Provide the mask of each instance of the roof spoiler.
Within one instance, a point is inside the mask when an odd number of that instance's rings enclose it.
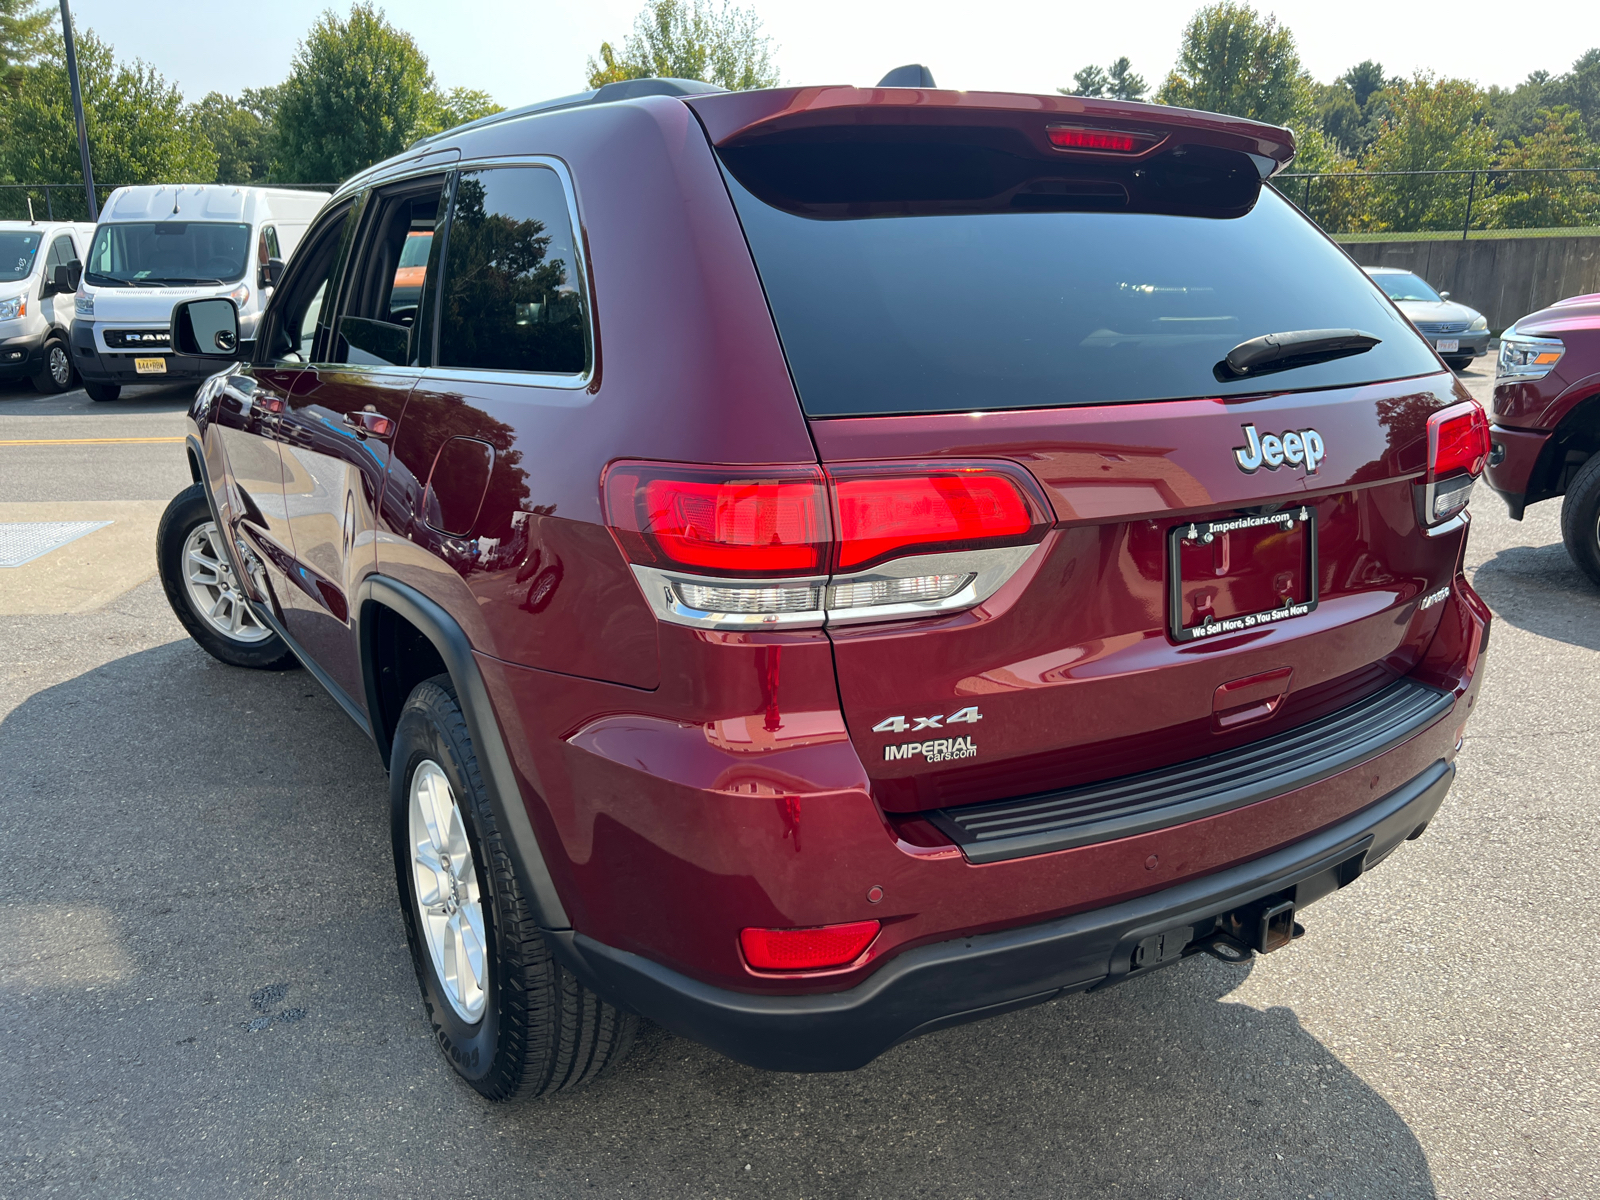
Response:
[[[1020,132],[1041,158],[1055,158],[1066,148],[1075,156],[1130,162],[1182,145],[1200,145],[1249,155],[1263,180],[1285,169],[1295,154],[1294,134],[1289,130],[1231,116],[1160,105],[1075,97],[942,90],[890,83],[916,70],[932,81],[925,67],[914,65],[893,70],[878,89],[835,86],[773,89],[686,96],[718,149],[752,145],[772,138],[834,128],[893,127],[959,127]],[[1125,145],[1129,134],[1135,139],[1135,149],[1099,149],[1090,138],[1068,147],[1050,137],[1050,129],[1125,135],[1105,145]]]

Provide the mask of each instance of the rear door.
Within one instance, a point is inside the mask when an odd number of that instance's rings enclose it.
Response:
[[[1025,469],[1039,485],[1051,528],[993,587],[975,575],[978,602],[920,619],[860,622],[829,614],[841,697],[851,736],[888,810],[915,811],[1042,792],[1200,757],[1334,710],[1380,688],[1415,665],[1439,614],[1420,602],[1452,579],[1462,538],[1459,527],[1430,538],[1419,529],[1412,484],[1425,466],[1427,416],[1454,401],[1453,381],[1392,305],[1338,249],[1256,177],[1244,155],[1172,146],[1134,170],[1041,157],[1036,171],[1022,149],[967,154],[976,133],[920,127],[900,145],[879,125],[866,142],[851,128],[819,153],[830,134],[813,124],[791,147],[777,138],[721,155],[823,465],[840,480],[923,463],[931,470],[993,463]],[[1230,373],[1229,350],[1268,333],[1355,328],[1378,340],[1370,349],[1250,378]],[[926,586],[959,588],[968,559],[927,567]],[[893,520],[921,521],[913,499]],[[1140,192],[1165,171],[1173,188]]]
[[[376,568],[375,529],[392,442],[399,428],[423,349],[415,298],[397,283],[405,269],[399,264],[409,239],[433,236],[444,178],[436,175],[392,185],[366,197],[340,290],[325,359],[303,365],[284,394],[285,406],[280,422],[283,451],[283,488],[297,571],[303,581],[285,608],[290,635],[310,652],[358,705],[363,704],[359,656],[353,632],[355,588]]]

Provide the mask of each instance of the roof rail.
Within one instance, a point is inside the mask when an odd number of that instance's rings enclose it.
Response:
[[[660,77],[620,80],[597,89],[542,101],[488,115],[420,139],[408,146],[410,150],[471,129],[476,129],[534,114],[591,104],[613,102],[654,95],[677,96],[721,92],[727,89],[703,81]]]

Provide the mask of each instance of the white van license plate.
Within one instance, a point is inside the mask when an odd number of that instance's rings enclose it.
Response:
[[[1441,353],[1450,353],[1459,351],[1459,339],[1442,339],[1436,342],[1436,350]]]
[[[135,371],[139,374],[166,374],[166,363],[164,357],[139,357],[134,359]]]

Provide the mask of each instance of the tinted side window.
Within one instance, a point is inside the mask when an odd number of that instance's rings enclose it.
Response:
[[[350,213],[349,208],[314,233],[296,256],[295,267],[273,304],[270,328],[266,340],[267,361],[282,360],[306,362],[327,360],[330,332],[326,326],[332,315],[328,294],[340,262],[339,252]]]
[[[339,323],[340,340],[335,355],[336,361],[370,365],[405,365],[417,361],[421,347],[419,315],[431,242],[438,217],[444,179],[438,177],[411,182],[377,195],[367,203],[369,215],[351,276]]]
[[[590,354],[587,306],[565,191],[555,171],[540,167],[502,167],[461,172],[454,191],[444,257],[437,364],[441,366],[576,375],[588,369]]]
[[[55,267],[59,265],[67,265],[75,259],[76,255],[70,238],[65,235],[60,235],[52,242],[51,249],[47,257],[45,274],[47,281],[53,277]]]

